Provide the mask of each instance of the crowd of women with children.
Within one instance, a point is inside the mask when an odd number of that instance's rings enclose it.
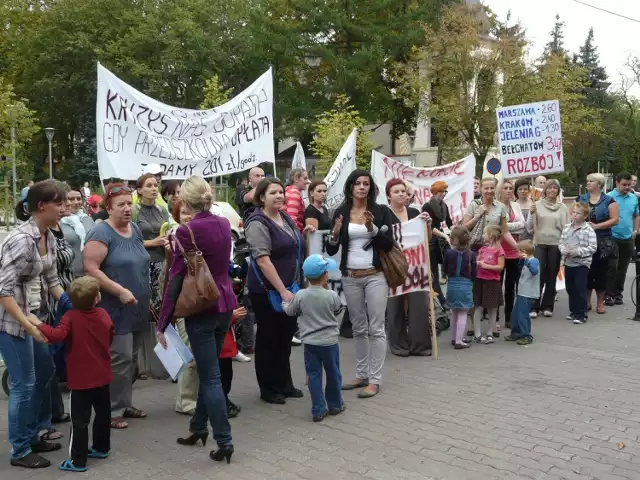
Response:
[[[387,352],[400,357],[432,355],[433,343],[429,304],[432,299],[451,316],[451,346],[457,350],[495,343],[498,337],[524,346],[533,343],[532,318],[554,316],[557,275],[563,263],[571,323],[585,325],[591,314],[622,304],[626,276],[640,222],[635,176],[620,172],[611,191],[605,192],[606,176],[596,173],[587,176],[586,193],[569,201],[557,180],[542,177],[516,180],[474,179],[474,199],[459,224],[453,224],[447,203],[448,184],[440,180],[432,184],[430,201],[415,207],[412,184],[396,178],[377,186],[370,172],[355,169],[344,183],[344,201],[334,212],[326,209],[327,184],[309,179],[306,170],[293,168],[286,183],[256,167],[239,187],[237,201],[251,255],[237,266],[230,223],[215,200],[215,192],[203,177],[162,183],[162,167],[149,164],[134,186],[122,181],[106,184],[99,209],[83,188],[48,179],[31,185],[15,211],[23,223],[8,234],[0,250],[0,352],[10,375],[8,430],[12,465],[32,469],[51,465],[45,454],[62,449],[60,424],[70,422],[70,457],[57,466],[64,471],[86,471],[94,460],[106,459],[111,451],[110,431],[143,421],[148,415],[136,401],[133,382],[158,362],[152,350],[156,342],[167,349],[168,328],[175,328],[194,356],[178,379],[175,410],[190,415],[188,433],[176,439],[181,446],[206,445],[211,427],[217,448],[209,453],[212,460],[230,462],[235,449],[230,420],[242,410],[231,399],[234,360],[253,361],[261,400],[280,405],[305,396],[291,374],[291,346],[302,343],[311,404],[311,418],[315,423],[345,412],[345,391],[356,390],[360,400],[380,395]],[[417,291],[389,298],[389,255],[395,247],[393,225],[414,220],[426,224],[433,292]],[[343,322],[351,322],[356,376],[343,381],[340,366],[339,338]],[[327,229],[325,251],[337,261],[316,254],[307,256],[306,233]],[[341,273],[343,298],[328,287],[328,275],[333,269]],[[66,413],[58,380],[63,376],[71,393],[70,411]],[[238,297],[238,279],[246,277],[246,295]],[[388,206],[376,202],[378,190],[386,194]],[[92,410],[96,414],[89,437]]]

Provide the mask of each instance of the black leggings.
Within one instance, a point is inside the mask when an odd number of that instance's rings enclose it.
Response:
[[[553,312],[556,293],[556,282],[561,260],[561,255],[557,246],[549,245],[538,245],[535,249],[535,257],[540,261],[540,288],[541,298],[537,300],[534,311],[547,310]]]
[[[505,324],[510,325],[511,321],[511,317],[515,300],[520,273],[520,262],[518,258],[513,259],[505,259],[505,267],[501,273],[501,281],[504,288],[504,306]],[[499,310],[498,308],[497,321],[499,318]]]

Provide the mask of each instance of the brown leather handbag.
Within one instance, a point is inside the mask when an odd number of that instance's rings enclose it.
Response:
[[[389,288],[394,289],[403,285],[408,275],[409,267],[408,261],[402,251],[398,246],[394,246],[389,252],[379,251],[379,254],[383,272]]]
[[[187,265],[187,272],[183,282],[181,290],[177,300],[174,312],[174,317],[179,318],[183,318],[197,314],[209,307],[215,305],[219,297],[219,291],[201,251],[197,247],[192,229],[187,225],[183,226],[188,230],[194,250],[185,251],[176,235],[175,242],[182,254]]]

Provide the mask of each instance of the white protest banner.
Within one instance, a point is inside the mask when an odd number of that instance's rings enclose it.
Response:
[[[430,267],[427,258],[428,243],[426,233],[426,223],[420,218],[416,218],[412,220],[398,224],[393,224],[392,229],[394,239],[399,246],[408,262],[409,266],[409,271],[404,284],[396,289],[389,289],[389,296],[392,297],[416,291],[429,291],[429,279]],[[428,306],[425,302],[425,313]]]
[[[247,170],[264,162],[275,163],[273,136],[273,90],[271,70],[267,71],[249,87],[224,105],[208,110],[195,110],[178,108],[166,105],[147,96],[122,81],[98,63],[98,78],[96,114],[98,168],[101,178],[137,179],[147,164],[156,163],[164,167],[164,179],[183,179],[193,175],[205,177],[214,177]]]
[[[304,151],[302,146],[299,141],[296,144],[296,149],[292,160],[291,169],[301,168],[307,171],[306,163],[306,159]]]
[[[503,178],[509,178],[547,174],[564,171],[560,109],[558,100],[547,101],[499,108],[496,111]]]
[[[445,181],[448,185],[448,193],[444,200],[448,207],[454,224],[463,218],[469,204],[473,199],[473,180],[475,169],[475,157],[471,155],[459,161],[444,165],[428,168],[420,168],[407,166],[374,150],[372,154],[372,174],[379,191],[377,202],[381,204],[388,204],[385,191],[386,182],[393,178],[399,178],[407,181],[413,186],[415,193],[415,206],[420,209],[431,197],[430,186],[437,181]],[[433,225],[438,229],[440,226]]]
[[[341,204],[344,198],[344,187],[346,180],[350,173],[356,169],[356,149],[357,129],[354,128],[342,148],[324,180],[327,186],[327,196],[325,204],[329,210],[334,210]]]
[[[315,254],[319,254],[326,258],[334,260],[339,268],[341,260],[341,247],[339,247],[338,252],[332,256],[327,253],[325,249],[325,244],[326,238],[331,234],[330,230],[319,230],[312,233],[309,233],[307,238],[309,255]],[[328,283],[330,288],[338,293],[342,301],[342,303],[346,305],[346,300],[343,294],[342,281],[342,275],[339,269],[328,272]]]

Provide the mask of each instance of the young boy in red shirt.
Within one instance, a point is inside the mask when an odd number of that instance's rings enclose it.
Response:
[[[100,287],[98,281],[92,277],[85,276],[74,280],[69,289],[69,296],[73,305],[73,309],[64,314],[59,325],[55,328],[33,319],[32,323],[37,326],[50,343],[57,343],[67,340],[67,351],[66,355],[68,387],[71,391],[71,415],[72,429],[70,451],[71,458],[62,462],[59,466],[60,470],[79,472],[87,471],[87,457],[98,458],[107,458],[110,450],[111,410],[109,386],[113,378],[110,349],[114,333],[113,323],[105,309],[95,307],[100,301]],[[90,422],[92,407],[95,413],[93,428],[93,446],[88,448],[88,427]]]

